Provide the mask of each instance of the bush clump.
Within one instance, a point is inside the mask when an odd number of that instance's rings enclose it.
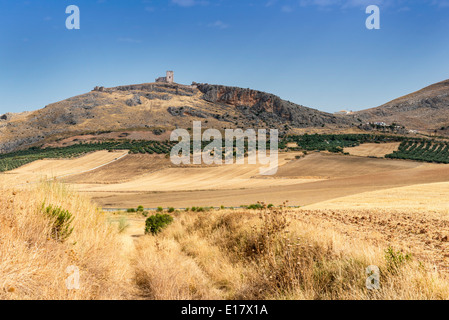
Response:
[[[393,247],[389,246],[385,251],[385,259],[387,263],[387,270],[392,273],[398,273],[401,267],[412,260],[412,255],[407,253],[408,254],[404,254],[404,253],[400,251],[396,251]]]
[[[240,206],[245,209],[252,210],[259,210],[264,209],[264,205],[260,203],[255,203],[257,204],[252,204],[247,206],[245,205]]]
[[[159,214],[158,212],[158,214],[148,217],[146,221],[145,234],[151,234],[155,235],[168,225],[173,222],[173,217],[167,214]]]
[[[45,204],[43,204],[43,210],[50,219],[52,224],[51,229],[51,237],[56,240],[63,242],[71,235],[73,231],[73,227],[70,226],[73,220],[72,214],[70,212],[59,207],[54,207],[50,205],[45,208]]]

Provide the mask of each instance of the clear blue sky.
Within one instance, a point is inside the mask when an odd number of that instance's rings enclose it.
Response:
[[[377,106],[397,97],[431,84],[449,78],[449,1],[421,0],[410,1],[392,0],[171,0],[164,1],[151,0],[32,0],[24,1],[0,0],[0,113],[39,109],[50,103],[90,91],[96,85],[113,86],[154,81],[155,77],[164,75],[166,70],[175,70],[175,82],[189,84],[193,81],[253,88],[276,94],[287,100],[332,113],[341,109],[356,110]],[[365,28],[366,8],[370,4],[378,4],[381,10],[381,30],[369,30]],[[79,6],[81,13],[81,30],[67,30],[65,8],[72,4]]]

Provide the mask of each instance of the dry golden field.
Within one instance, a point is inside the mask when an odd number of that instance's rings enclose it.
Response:
[[[170,159],[166,159],[164,155],[134,154],[128,154],[128,155],[104,167],[84,173],[70,176],[63,179],[64,183],[77,184],[117,184],[133,180],[160,170],[171,167]]]
[[[208,190],[251,189],[270,186],[281,186],[315,181],[318,179],[301,179],[297,178],[293,179],[258,179],[255,177],[261,177],[258,170],[264,167],[258,164],[231,164],[233,165],[197,166],[192,165],[180,167],[160,167],[159,170],[148,171],[148,173],[122,183],[110,184],[105,185],[100,183],[76,183],[76,189],[85,192],[106,192],[111,193],[134,192],[164,192],[183,191]],[[284,154],[279,157],[279,165],[282,166],[293,159],[296,154]],[[130,176],[135,172],[134,167],[121,166],[117,168],[117,172],[122,172],[130,170]],[[159,156],[151,156],[147,161],[154,161],[153,158]],[[106,167],[97,171],[102,172],[109,169]],[[77,181],[77,177],[73,176],[71,181]],[[145,163],[140,163],[141,167]]]
[[[54,179],[59,179],[88,172],[104,166],[109,165],[116,161],[116,160],[126,156],[129,151],[119,151],[113,152],[103,151],[99,151],[74,159],[67,160],[63,159],[51,159],[39,160],[13,170],[0,174],[0,183],[6,184],[12,186],[19,184],[35,183],[43,180]]]
[[[150,208],[161,206],[167,207],[171,206],[180,208],[194,206],[221,206],[234,207],[259,201],[278,205],[287,199],[295,206],[301,206],[365,192],[419,184],[449,181],[449,166],[428,164],[414,162],[323,154],[311,154],[297,161],[290,154],[284,159],[291,159],[281,166],[274,177],[262,177],[255,175],[258,171],[246,166],[242,166],[234,171],[229,168],[171,168],[152,173],[146,176],[120,184],[97,185],[91,184],[80,184],[74,185],[77,190],[85,193],[92,197],[94,201],[103,207],[114,208],[125,208],[141,205]],[[151,177],[158,178],[151,181]]]
[[[326,153],[312,153],[303,158],[297,160],[293,160],[280,167],[275,177],[284,178],[310,178],[326,179],[341,178],[386,172],[407,169],[411,169],[424,166],[421,163],[409,161],[392,161],[385,159],[377,159],[365,157],[345,156]]]
[[[163,156],[129,155],[125,152],[97,152],[72,160],[42,160],[0,175],[0,299],[449,299],[449,166],[396,160],[314,153],[296,160],[297,153],[281,153],[278,173],[271,177],[260,176],[257,165],[203,166],[174,167]],[[203,213],[178,209],[173,212],[174,222],[157,235],[144,235],[145,217],[141,214],[122,211],[105,213],[97,207],[136,208],[139,204],[152,209],[158,206],[181,208],[197,206],[228,206],[236,209],[206,209]],[[69,211],[73,216],[73,232],[63,239],[53,236],[63,231],[45,211],[47,206]],[[379,267],[381,288],[377,290],[367,290],[365,269],[371,265]],[[69,265],[80,268],[80,290],[67,290],[65,283]],[[237,208],[258,201],[275,204],[275,208],[254,210]]]
[[[177,167],[172,165],[170,160],[160,155],[133,155],[122,152],[112,152],[100,151],[72,160],[40,160],[12,171],[0,174],[0,182],[12,186],[38,182],[42,180],[55,179],[71,185],[75,189],[90,196],[99,206],[113,208],[126,208],[141,205],[151,208],[161,205],[165,207],[210,206],[235,206],[262,201],[278,205],[288,198],[292,205],[301,206],[365,192],[419,184],[442,182],[449,181],[449,166],[408,161],[339,155],[324,153],[314,153],[295,159],[303,153],[290,152],[280,154],[278,172],[273,176],[261,176],[259,173],[260,165],[249,165],[199,166],[192,165]]]
[[[2,189],[0,208],[1,229],[0,234],[0,299],[445,299],[449,298],[449,283],[446,270],[447,262],[443,256],[449,228],[445,214],[423,215],[421,211],[393,213],[382,210],[329,210],[314,207],[295,209],[285,207],[256,210],[239,209],[198,212],[174,211],[174,222],[157,235],[144,235],[144,216],[135,213],[129,214],[122,212],[105,214],[90,204],[89,200],[54,182],[31,186],[25,190]],[[64,242],[53,237],[52,222],[41,208],[43,203],[68,209],[74,216],[72,233]],[[380,268],[380,289],[367,290],[365,269],[372,264]],[[67,290],[66,285],[68,266],[77,266],[80,270],[80,290]]]
[[[350,154],[355,156],[372,157],[383,157],[388,154],[390,154],[394,151],[398,150],[400,143],[396,142],[394,143],[384,143],[380,144],[372,143],[366,143],[356,147],[348,148],[344,148],[344,152],[348,152]]]

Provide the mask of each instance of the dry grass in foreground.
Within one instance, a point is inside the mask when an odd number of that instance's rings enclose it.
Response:
[[[376,217],[367,218],[374,223],[360,225],[360,212],[346,219],[334,212],[291,210],[284,208],[253,210],[220,210],[204,212],[174,212],[175,221],[157,235],[132,237],[125,232],[120,235],[117,226],[110,224],[103,213],[87,199],[69,190],[61,184],[46,183],[21,190],[0,189],[0,299],[129,299],[133,298],[154,299],[449,299],[449,280],[446,274],[435,270],[432,260],[426,260],[425,255],[419,255],[420,246],[411,246],[409,252],[390,247],[394,242],[372,240],[364,237],[369,227],[376,227]],[[373,265],[380,268],[380,290],[366,289],[366,268]],[[80,270],[80,290],[67,290],[66,281],[69,276],[66,272],[69,266],[77,266]],[[424,233],[410,238],[417,243],[424,241]],[[135,217],[133,223],[141,224],[144,218]],[[400,240],[408,229],[399,229]],[[390,230],[393,234],[396,227],[392,225]],[[132,233],[137,232],[133,224]],[[382,228],[390,225],[381,223]]]
[[[433,266],[406,253],[394,248],[379,246],[357,239],[348,237],[331,229],[326,229],[297,216],[301,213],[284,209],[264,210],[257,211],[239,210],[215,211],[202,213],[182,212],[175,213],[175,221],[158,235],[141,237],[137,242],[135,258],[136,273],[135,280],[142,297],[150,299],[445,299],[449,298],[449,282],[445,275],[435,272]],[[366,268],[371,265],[379,266],[380,272],[380,290],[370,290],[366,289]]]
[[[116,228],[107,224],[104,215],[85,198],[66,189],[62,184],[45,183],[27,190],[17,191],[0,188],[0,299],[119,299],[128,297],[130,285],[127,280],[128,260],[120,255],[121,245]],[[67,290],[66,280],[72,273],[66,273],[69,266],[77,266],[80,270],[80,290]],[[47,206],[69,211],[73,220],[67,229],[64,225],[64,219],[61,215],[58,221],[46,214]]]

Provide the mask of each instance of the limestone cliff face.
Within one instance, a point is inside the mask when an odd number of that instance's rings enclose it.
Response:
[[[339,126],[349,126],[349,120],[345,118],[337,116],[283,100],[275,95],[255,90],[217,85],[202,84],[198,84],[197,87],[203,94],[203,99],[210,102],[231,105],[249,114],[255,115],[264,121],[272,119],[280,122],[284,122],[293,127],[303,128],[308,127],[317,127],[328,124],[333,124]]]

